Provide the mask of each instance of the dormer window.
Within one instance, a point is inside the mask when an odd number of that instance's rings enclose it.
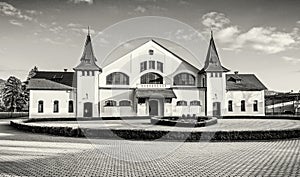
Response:
[[[236,79],[236,83],[241,83],[241,79]]]
[[[154,50],[151,49],[148,51],[149,55],[153,55],[154,54]]]

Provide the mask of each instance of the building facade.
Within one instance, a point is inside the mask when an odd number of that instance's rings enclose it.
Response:
[[[53,72],[39,71],[33,76],[29,82],[30,98],[30,118],[43,117],[109,117],[172,116],[180,116],[184,115],[197,116],[230,116],[253,115],[265,115],[264,100],[264,91],[266,88],[258,79],[254,74],[228,74],[229,70],[222,65],[212,35],[210,41],[204,68],[191,64],[185,56],[180,56],[156,40],[151,39],[138,46],[132,50],[117,58],[102,68],[97,65],[97,60],[94,54],[90,35],[88,34],[85,44],[83,54],[78,65],[74,68],[74,72]]]

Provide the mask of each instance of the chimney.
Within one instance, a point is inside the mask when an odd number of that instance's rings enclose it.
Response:
[[[234,74],[237,75],[238,73],[238,71],[235,71]]]
[[[67,72],[68,69],[64,69],[64,72]]]

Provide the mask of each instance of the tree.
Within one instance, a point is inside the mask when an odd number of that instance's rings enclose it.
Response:
[[[28,73],[27,81],[31,79],[32,77],[36,75],[36,73],[38,70],[37,66],[34,66],[34,68],[30,70],[29,75]]]
[[[28,94],[26,94],[26,90],[19,79],[13,76],[10,76],[6,82],[3,91],[3,101],[7,109],[12,112],[14,111],[20,110],[24,107],[25,107],[28,100]]]

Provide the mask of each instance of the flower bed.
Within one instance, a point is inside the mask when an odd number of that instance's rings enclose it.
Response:
[[[216,124],[217,122],[217,118],[213,117],[203,117],[205,116],[197,117],[176,117],[172,116],[174,117],[151,117],[151,124],[158,125],[174,126],[183,127],[203,127]]]

